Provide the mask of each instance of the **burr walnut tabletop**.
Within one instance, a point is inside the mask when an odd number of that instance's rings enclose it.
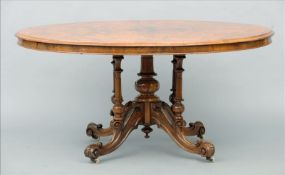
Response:
[[[180,147],[186,151],[204,157],[208,160],[213,160],[215,149],[213,144],[203,139],[205,132],[205,128],[202,122],[198,121],[186,124],[183,114],[184,110],[182,90],[182,85],[183,61],[187,53],[201,53],[220,52],[249,49],[268,45],[271,41],[272,31],[265,27],[255,25],[218,22],[175,20],[161,21],[105,21],[50,25],[29,28],[20,31],[15,35],[19,38],[18,43],[24,47],[38,50],[58,52],[77,53],[104,54],[108,54],[112,55],[113,74],[113,95],[111,99],[113,106],[110,111],[112,118],[109,125],[105,128],[101,124],[91,123],[88,125],[86,131],[87,135],[97,140],[97,142],[86,147],[84,154],[93,161],[98,162],[99,157],[110,153],[117,149],[126,139],[130,133],[140,125],[144,126],[142,129],[147,139],[153,130],[150,126],[155,125],[165,131],[176,143]],[[141,66],[139,74],[140,78],[135,82],[135,88],[139,93],[133,100],[123,103],[123,98],[121,82],[121,74],[123,70],[120,66],[125,54],[133,54],[140,55],[141,59]],[[152,56],[156,54],[168,54],[173,55],[172,80],[171,92],[169,96],[169,104],[161,100],[155,93],[159,88],[159,82],[154,78],[155,74]],[[111,136],[111,140],[103,144],[99,139],[107,136]],[[196,142],[190,141],[187,136],[197,136]],[[95,106],[96,110],[100,109],[105,103],[99,106]],[[104,79],[104,74],[97,76]]]
[[[195,21],[184,20],[155,20],[151,21],[105,21],[87,22],[64,24],[51,25],[28,28],[18,32],[16,36],[19,38],[19,44],[25,47],[34,49],[59,52],[66,52],[104,54],[181,54],[207,52],[218,52],[238,50],[260,47],[269,44],[272,31],[265,27],[248,24],[229,23],[221,22]]]

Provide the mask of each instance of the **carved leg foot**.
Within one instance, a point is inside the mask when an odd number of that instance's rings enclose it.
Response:
[[[90,160],[96,163],[100,163],[98,162],[98,158],[100,155],[99,150],[102,146],[102,143],[100,142],[95,144],[90,145],[86,148],[84,152],[85,156],[90,158]]]
[[[204,134],[205,134],[205,128],[202,122],[198,121],[194,123],[189,123],[189,127],[183,127],[183,129],[182,130],[184,135],[187,136],[197,136],[202,139]]]
[[[139,124],[140,122],[141,124],[142,117],[141,113],[136,110],[131,110],[133,111],[128,118],[127,121],[119,123],[115,122],[111,122],[111,127],[113,134],[112,140],[105,144],[100,143],[102,142],[95,143],[97,144],[92,144],[87,147],[84,152],[85,156],[90,158],[92,161],[97,162],[98,157],[108,154],[112,152],[118,148],[125,140],[131,132],[132,130],[136,129]]]
[[[196,147],[198,148],[199,152],[200,155],[204,157],[206,157],[207,160],[211,161],[215,160],[213,158],[213,156],[215,152],[215,148],[213,144],[209,142],[201,140],[199,140],[198,142],[197,140]]]
[[[105,128],[103,128],[102,124],[89,123],[87,127],[86,132],[87,135],[90,136],[95,139],[99,139],[99,137],[105,136],[109,136],[113,134],[113,131],[111,127]]]

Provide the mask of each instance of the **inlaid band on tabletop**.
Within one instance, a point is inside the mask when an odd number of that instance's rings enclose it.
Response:
[[[101,54],[112,55],[113,75],[113,96],[111,97],[112,105],[110,114],[112,118],[108,127],[104,128],[102,124],[91,123],[87,126],[86,134],[97,140],[97,142],[86,147],[84,154],[93,161],[98,162],[98,158],[114,151],[124,142],[130,133],[140,125],[143,125],[142,131],[147,139],[150,137],[153,124],[164,130],[173,140],[177,145],[186,151],[204,157],[208,160],[213,160],[213,156],[215,152],[215,148],[213,144],[203,139],[206,130],[203,123],[199,121],[187,123],[184,118],[183,111],[188,106],[184,106],[183,101],[187,97],[183,97],[183,75],[187,70],[184,71],[183,64],[186,54],[199,53],[206,53],[234,51],[257,48],[270,44],[273,33],[270,29],[259,25],[218,22],[181,20],[148,20],[144,21],[102,21],[62,24],[33,27],[19,31],[16,35],[18,38],[18,44],[26,48],[37,50],[68,53],[95,54]],[[155,78],[156,75],[153,62],[154,56],[158,54],[167,54],[173,56],[172,65],[172,84],[169,99],[171,105],[161,100],[155,93],[160,89],[159,82]],[[121,64],[125,55],[139,55],[141,62],[140,72],[138,74],[139,78],[135,83],[135,88],[138,94],[133,100],[123,103],[122,85],[121,79],[128,75],[122,71]],[[111,140],[105,143],[100,142],[100,137],[111,136]],[[197,136],[197,141],[193,142],[188,139],[188,136]],[[105,59],[108,56],[101,56]]]
[[[71,45],[53,44],[36,42],[19,39],[19,45],[24,46],[22,47],[43,51],[48,51],[66,53],[94,54],[112,54],[110,55],[117,54],[127,55],[146,54],[180,54],[203,53],[209,53],[222,52],[242,50],[251,49],[260,47],[265,46],[271,43],[271,39],[269,38],[259,40],[255,41],[236,43],[226,44],[211,45],[191,46],[178,46],[172,47],[174,46],[154,47],[123,47],[115,46],[111,47],[107,46],[87,46]]]

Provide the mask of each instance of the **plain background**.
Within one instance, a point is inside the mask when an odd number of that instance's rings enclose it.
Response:
[[[145,2],[115,1],[1,1],[1,7],[1,145],[1,174],[6,175],[73,174],[148,174],[152,173],[175,174],[240,174],[279,175],[284,174],[284,12],[284,1],[149,1]],[[85,147],[95,141],[85,135],[86,125],[92,121],[108,126],[110,118],[109,113],[112,105],[110,99],[112,92],[112,76],[111,55],[83,55],[40,52],[22,48],[17,45],[17,40],[14,35],[20,29],[36,25],[98,20],[117,20],[121,19],[183,19],[225,21],[258,24],[272,28],[275,33],[272,44],[266,47],[238,52],[187,55],[184,65],[184,103],[186,107],[184,117],[188,122],[200,120],[206,125],[206,139],[212,141],[216,148],[215,163],[209,163],[199,156],[189,154],[180,149],[163,131],[155,127],[148,140],[144,139],[140,128],[132,133],[124,144],[112,154],[102,157],[100,164],[93,164],[82,154]],[[139,70],[139,56],[126,56],[122,64],[123,93],[125,102],[134,98],[137,93],[134,89],[134,81],[138,78],[136,74]],[[161,87],[157,94],[167,102],[171,85],[171,55],[155,56],[155,67]]]

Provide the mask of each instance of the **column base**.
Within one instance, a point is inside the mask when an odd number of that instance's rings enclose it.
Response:
[[[203,140],[202,138],[205,133],[205,128],[202,122],[189,123],[188,127],[183,119],[183,126],[177,126],[175,122],[175,117],[172,111],[170,106],[166,103],[162,101],[150,102],[150,111],[152,115],[151,120],[147,124],[144,122],[145,118],[145,106],[144,102],[130,101],[124,105],[123,121],[123,125],[119,127],[115,127],[111,125],[107,128],[103,128],[101,124],[90,123],[87,127],[86,131],[87,135],[99,140],[99,137],[112,136],[111,141],[105,144],[98,142],[94,144],[89,145],[85,150],[85,156],[90,158],[92,161],[97,162],[99,157],[110,153],[118,148],[126,139],[130,133],[140,125],[144,125],[143,131],[146,135],[144,136],[147,138],[149,137],[149,133],[152,131],[151,126],[153,125],[157,125],[157,127],[163,129],[176,143],[180,147],[186,151],[192,153],[200,155],[208,160],[213,160],[212,157],[215,151],[214,145],[208,142]],[[187,139],[187,136],[196,136],[199,138],[196,143],[193,143]]]

